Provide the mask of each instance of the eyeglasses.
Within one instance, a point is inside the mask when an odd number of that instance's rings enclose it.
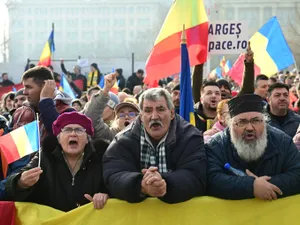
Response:
[[[130,112],[128,113],[119,113],[118,116],[119,118],[123,119],[127,116],[130,118],[134,118],[138,115],[137,114],[136,112]]]
[[[75,128],[65,127],[67,128],[63,128],[61,131],[66,134],[71,134],[74,130],[75,134],[79,135],[83,135],[86,131],[86,129],[80,128]]]
[[[235,123],[236,126],[242,128],[246,127],[250,122],[252,126],[256,126],[261,124],[264,121],[261,119],[257,118],[253,118],[249,120],[244,119],[246,120],[240,120],[240,121]]]

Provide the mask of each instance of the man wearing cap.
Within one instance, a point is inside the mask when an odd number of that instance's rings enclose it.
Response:
[[[139,104],[141,112],[139,117],[125,129],[118,134],[116,136],[105,153],[103,160],[104,179],[110,194],[113,197],[133,203],[142,201],[149,197],[155,197],[167,203],[177,203],[186,201],[194,197],[204,195],[206,187],[206,155],[203,144],[203,139],[200,133],[197,129],[174,112],[174,108],[171,96],[167,90],[160,88],[153,88],[144,92],[140,98]]]
[[[95,130],[95,134],[94,139],[104,139],[109,141],[113,140],[114,136],[135,119],[139,112],[138,106],[133,103],[126,103],[124,102],[119,104],[118,97],[109,91],[113,86],[116,81],[116,74],[109,74],[104,77],[105,81],[104,88],[92,97],[90,102],[87,106],[84,113],[93,121],[93,125]]]
[[[172,99],[175,110],[175,111],[178,115],[180,112],[180,84],[177,84],[172,90],[171,96],[172,94]]]
[[[57,143],[54,149],[49,148],[47,145],[43,146],[43,152],[41,155],[41,166],[38,168],[39,154],[34,157],[28,165],[19,172],[9,177],[6,184],[7,200],[32,202],[49,206],[62,211],[68,211],[93,201],[94,208],[100,209],[103,208],[108,198],[102,176],[102,156],[108,144],[104,142],[95,149],[91,143],[90,140],[94,133],[91,120],[84,115],[74,112],[61,114],[53,124],[53,131]]]
[[[23,88],[19,90],[18,90],[15,95],[14,102],[14,108],[16,109],[22,106],[23,104],[26,100],[26,96],[24,94],[24,88]]]
[[[225,199],[239,199],[256,198],[264,200],[274,200],[280,197],[284,197],[300,193],[300,154],[289,136],[281,131],[266,124],[263,113],[263,104],[260,96],[252,94],[246,94],[234,98],[229,101],[229,111],[231,119],[229,126],[225,131],[216,135],[206,146],[208,161],[208,194],[217,197]],[[231,168],[224,169],[225,164],[230,164]]]

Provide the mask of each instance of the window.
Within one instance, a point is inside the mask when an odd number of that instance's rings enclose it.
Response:
[[[264,23],[268,21],[273,15],[272,14],[272,7],[265,7],[263,10],[263,21]]]
[[[140,19],[137,21],[137,25],[140,26],[149,26],[150,24],[150,20],[148,19],[142,18],[144,19]]]
[[[235,9],[233,8],[225,8],[224,13],[225,11],[225,18],[223,19],[228,20],[235,20]]]
[[[77,34],[76,32],[67,32],[67,40],[74,41],[76,40],[78,35]]]
[[[288,26],[291,25],[291,19],[294,18],[295,9],[288,7],[284,7],[286,8],[277,8],[277,12],[276,14],[278,19],[280,23],[280,25],[284,26]]]
[[[129,10],[130,13],[134,13],[135,12],[135,8],[134,7],[130,7]]]
[[[239,17],[238,19],[243,21],[247,21],[248,23],[249,28],[256,29],[258,29],[260,25],[260,12],[259,8],[255,8],[255,7],[250,8],[246,7],[248,8],[239,8],[238,13],[239,13]]]

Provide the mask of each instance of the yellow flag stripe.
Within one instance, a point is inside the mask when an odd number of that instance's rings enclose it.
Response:
[[[173,34],[183,31],[182,30],[183,23],[187,29],[191,28],[203,23],[207,22],[208,20],[203,2],[203,0],[176,0],[172,5],[167,16],[158,36],[155,42],[155,45]]]

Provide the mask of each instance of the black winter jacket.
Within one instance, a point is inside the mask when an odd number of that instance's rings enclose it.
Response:
[[[75,176],[74,185],[72,185],[72,176],[64,159],[60,145],[57,146],[53,152],[43,150],[41,161],[41,168],[43,171],[38,182],[33,187],[26,189],[20,189],[17,184],[22,172],[38,166],[38,156],[35,156],[29,164],[18,173],[14,174],[8,178],[6,185],[8,200],[17,201],[23,201],[36,203],[50,206],[59,210],[66,211],[72,210],[81,205],[86,204],[90,202],[84,197],[84,194],[88,194],[92,196],[97,193],[107,193],[103,180],[102,173],[102,158],[103,154],[108,144],[102,141],[102,144],[97,144],[97,150],[95,150],[91,143],[87,144],[82,164],[80,169]]]
[[[167,194],[160,199],[165,202],[170,203],[176,203],[186,201],[196,196],[204,195],[206,187],[206,155],[203,144],[203,139],[200,133],[195,127],[183,120],[180,116],[176,115],[171,123],[166,141],[166,154],[167,168],[169,172],[161,174],[167,185]],[[127,129],[119,133],[113,140],[103,158],[103,169],[105,182],[112,197],[118,198],[130,202],[141,202],[146,198],[141,195],[142,168],[140,162],[140,135],[141,125],[140,118],[127,127]]]
[[[294,111],[289,110],[283,123],[284,124],[280,124],[276,119],[270,112],[270,107],[268,106],[266,110],[267,122],[270,125],[280,130],[281,130],[291,137],[293,138],[296,134],[300,123],[300,116],[293,112]]]

